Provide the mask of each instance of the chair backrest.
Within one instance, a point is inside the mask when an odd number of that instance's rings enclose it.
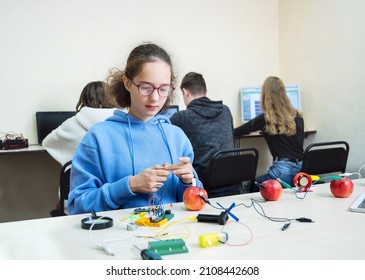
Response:
[[[249,181],[253,182],[255,180],[258,161],[258,151],[254,148],[237,148],[235,149],[218,151],[211,159],[209,169],[207,180],[207,186],[204,186],[207,190],[225,186],[230,185],[241,183],[244,181]]]
[[[332,142],[328,142],[314,143],[309,145],[305,150],[303,159],[302,172],[312,175],[316,175],[332,173],[337,172],[344,173],[346,170],[347,161],[349,152],[349,144],[344,141],[334,141]]]
[[[70,160],[63,165],[60,172],[60,176],[59,187],[60,187],[59,202],[57,206],[57,209],[52,210],[51,212],[51,216],[62,216],[67,215],[66,211],[65,210],[65,202],[67,202],[70,189],[70,177],[71,173],[72,161]]]

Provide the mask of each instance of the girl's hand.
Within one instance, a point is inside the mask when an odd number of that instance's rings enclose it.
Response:
[[[191,166],[190,162],[190,158],[188,157],[180,157],[179,159],[180,163],[176,164],[163,164],[163,166],[166,170],[170,170],[171,171],[185,184],[191,184],[194,177],[192,164]]]
[[[140,173],[130,177],[129,186],[132,192],[137,193],[146,193],[157,192],[163,185],[163,184],[167,179],[170,174],[165,168],[159,165],[156,165],[149,168],[145,169]]]

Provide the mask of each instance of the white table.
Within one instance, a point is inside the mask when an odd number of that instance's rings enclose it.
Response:
[[[33,144],[31,145],[30,145],[26,148],[14,149],[4,150],[0,150],[0,155],[3,154],[10,154],[25,153],[42,152],[46,152],[45,148],[41,145],[39,144]]]
[[[331,195],[328,183],[320,185],[303,199],[297,199],[291,190],[285,189],[279,201],[262,203],[263,208],[268,216],[294,218],[304,217],[312,219],[315,223],[301,223],[294,221],[286,231],[282,231],[283,222],[273,222],[261,216],[251,207],[238,206],[231,211],[241,220],[236,224],[231,217],[225,226],[234,226],[230,230],[230,241],[237,240],[235,235],[243,237],[240,241],[249,239],[250,235],[244,224],[252,231],[252,241],[245,246],[231,246],[224,244],[208,248],[201,248],[198,244],[198,236],[202,234],[222,231],[222,225],[183,220],[182,219],[200,214],[217,214],[221,212],[208,205],[199,212],[187,211],[182,203],[166,205],[164,209],[171,209],[175,216],[170,222],[165,231],[169,234],[178,233],[190,236],[184,239],[188,248],[188,253],[169,255],[164,255],[162,259],[171,260],[217,260],[221,259],[274,260],[365,260],[365,213],[350,212],[349,207],[359,194],[365,191],[365,179],[354,180],[355,188],[353,194],[348,198],[336,198]],[[134,232],[126,230],[124,225],[120,225],[118,221],[132,214],[132,208],[101,213],[96,214],[114,218],[114,227],[107,229],[92,231],[92,238],[99,242],[115,238],[124,240],[105,243],[114,251],[114,256],[107,255],[104,251],[96,249],[95,244],[89,239],[89,231],[81,228],[81,219],[91,215],[87,214],[4,223],[0,223],[0,259],[15,260],[24,259],[47,260],[51,259],[66,260],[82,259],[86,260],[93,259],[116,260],[123,259],[136,260],[140,259],[140,255],[134,244],[142,249],[147,247],[148,240],[132,235],[154,235],[163,228],[154,228],[140,227]],[[216,205],[216,201],[228,208],[232,202],[249,205],[252,198],[261,200],[260,193],[253,193],[243,195],[211,199],[211,204]]]

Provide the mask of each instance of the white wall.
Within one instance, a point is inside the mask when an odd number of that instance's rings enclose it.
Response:
[[[302,89],[302,99],[307,127],[318,129],[314,141],[319,142],[335,140],[344,140],[350,143],[350,152],[347,170],[355,173],[365,162],[364,142],[365,136],[365,103],[364,99],[365,95],[365,1],[361,0],[279,0],[280,74],[285,81],[298,83]]]
[[[152,41],[161,45],[170,53],[175,64],[175,68],[180,80],[187,71],[201,72],[206,78],[209,97],[222,100],[231,108],[236,125],[240,125],[239,87],[260,84],[268,74],[278,74],[279,67],[278,0],[183,0],[103,0],[0,0],[0,59],[1,63],[0,122],[0,132],[12,131],[23,134],[32,143],[36,142],[35,112],[51,110],[73,110],[84,85],[93,80],[104,80],[110,67],[123,67],[127,57],[132,48],[145,41]],[[182,97],[178,103],[183,108]]]
[[[0,119],[0,132],[12,131],[23,134],[32,143],[36,143],[35,112],[42,110],[73,110],[84,85],[92,80],[104,79],[110,67],[123,67],[128,54],[133,47],[145,41],[153,41],[162,45],[172,56],[179,79],[188,71],[202,72],[207,80],[209,95],[212,99],[221,99],[231,108],[236,126],[240,124],[239,88],[243,86],[260,85],[268,75],[280,75],[285,83],[299,84],[302,91],[302,103],[307,128],[317,129],[317,133],[311,141],[347,140],[351,146],[348,170],[355,171],[365,163],[363,141],[365,137],[364,126],[365,50],[365,0],[153,0],[62,0],[0,0],[0,60],[1,64]],[[264,149],[266,144],[260,140],[253,143]],[[260,162],[262,169],[269,162]],[[251,145],[251,140],[242,144]],[[179,105],[184,108],[181,98]]]

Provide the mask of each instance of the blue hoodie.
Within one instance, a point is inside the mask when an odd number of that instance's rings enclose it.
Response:
[[[169,163],[179,163],[178,157],[189,157],[192,163],[194,155],[191,143],[181,129],[173,125],[167,117],[159,114],[149,121],[145,122],[117,109],[113,116],[102,122],[95,125],[89,130],[80,144],[72,160],[72,164],[68,210],[70,214],[86,213],[92,211],[104,211],[125,208],[148,206],[149,194],[133,193],[129,187],[129,178],[145,169],[158,164]],[[155,195],[160,196],[162,204],[177,202],[181,202],[184,190],[189,186],[183,183],[178,177],[171,173],[164,185]],[[197,186],[203,187],[194,169]]]

